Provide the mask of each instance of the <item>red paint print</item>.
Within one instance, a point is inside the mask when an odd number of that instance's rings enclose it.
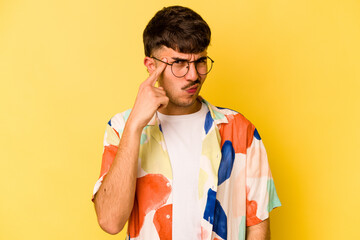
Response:
[[[164,206],[156,211],[153,221],[157,231],[159,235],[160,240],[171,240],[172,238],[172,204],[170,204]]]
[[[141,229],[143,225],[146,214],[153,210],[157,210],[161,206],[166,203],[171,191],[171,187],[167,179],[163,175],[159,174],[148,174],[144,176],[137,179],[135,199],[133,209],[129,221],[129,227],[128,231],[131,238],[138,237]]]

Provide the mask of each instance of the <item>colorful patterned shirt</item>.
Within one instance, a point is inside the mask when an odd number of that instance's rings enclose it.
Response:
[[[201,222],[201,240],[245,239],[247,226],[251,226],[259,223],[269,217],[269,213],[273,208],[281,206],[274,184],[263,143],[257,130],[243,115],[232,110],[213,106],[205,100],[199,97],[207,106],[209,110],[206,117],[202,136],[202,153],[200,161],[200,166],[198,188],[198,199],[203,215]],[[172,171],[159,119],[155,115],[142,132],[140,143],[136,189],[134,204],[128,223],[127,239],[154,240],[158,239],[165,240],[172,239]],[[113,116],[107,125],[104,140],[104,149],[100,177],[94,188],[95,196],[115,157],[123,130],[131,110]]]

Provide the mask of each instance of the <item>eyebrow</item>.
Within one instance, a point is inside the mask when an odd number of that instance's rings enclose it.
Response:
[[[184,58],[177,57],[173,57],[171,58],[175,61],[190,61],[188,59]],[[195,61],[195,62],[201,60],[208,58],[205,56],[203,56],[201,57],[196,60]]]
[[[188,61],[188,59],[177,57],[172,57],[173,60],[178,61]]]
[[[207,58],[207,56],[203,56],[201,57],[194,61],[197,61],[202,60]]]

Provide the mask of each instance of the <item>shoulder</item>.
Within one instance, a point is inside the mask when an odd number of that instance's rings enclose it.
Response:
[[[247,128],[253,126],[253,125],[244,115],[237,111],[233,110],[229,108],[220,107],[216,107],[216,110],[221,113],[226,117],[227,121],[228,122],[224,124],[238,127],[243,128]]]
[[[215,122],[220,130],[222,137],[226,135],[233,134],[231,135],[237,134],[241,134],[241,138],[245,138],[252,139],[255,128],[253,124],[242,114],[237,111],[230,109],[231,108],[220,107],[210,104],[209,102],[202,98],[202,100],[208,107],[210,111],[208,115],[211,115],[211,117]],[[210,119],[210,116],[206,117]]]
[[[108,125],[118,131],[121,129],[123,129],[128,118],[131,112],[131,109],[129,109],[127,110],[116,114],[108,121]]]
[[[235,152],[246,153],[246,149],[251,145],[256,129],[254,125],[242,114],[229,108],[225,108],[217,107],[220,113],[224,114],[227,120],[228,121],[221,124],[220,123],[219,130],[223,144],[226,141],[230,141],[233,145],[235,149]]]

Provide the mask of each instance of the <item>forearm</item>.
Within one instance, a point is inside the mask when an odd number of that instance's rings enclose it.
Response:
[[[103,230],[111,234],[115,234],[121,231],[131,213],[133,207],[136,185],[137,168],[141,131],[142,129],[127,123],[124,129],[116,156],[107,174],[104,179],[102,184],[94,199],[96,212],[98,217],[99,224]]]
[[[115,234],[121,231],[126,222],[130,216],[133,207],[135,194],[139,151],[141,132],[151,119],[159,108],[167,106],[169,100],[163,88],[158,88],[154,85],[167,65],[164,62],[155,69],[151,68],[151,75],[140,85],[137,97],[124,129],[115,158],[107,174],[104,178],[101,186],[94,199],[96,212],[98,217],[98,221],[103,230],[111,234]],[[147,57],[146,60],[149,66],[151,65],[149,61],[153,59]]]
[[[247,227],[246,236],[246,240],[270,240],[270,222],[269,218],[265,220],[258,224],[253,226]]]

